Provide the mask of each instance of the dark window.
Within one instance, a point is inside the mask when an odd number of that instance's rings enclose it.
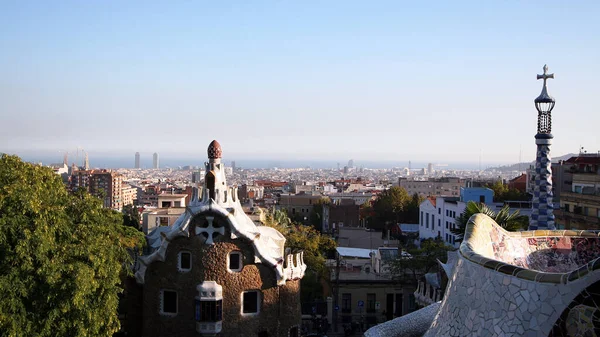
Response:
[[[480,203],[485,203],[485,196],[481,195],[479,199]]]
[[[214,301],[215,300],[204,301],[196,300],[196,308],[195,315],[196,321],[201,322],[213,322],[222,321],[222,300]]]
[[[174,203],[174,207],[181,207],[181,202],[179,201],[175,201]]]
[[[253,313],[258,313],[259,307],[259,296],[258,291],[248,291],[243,293],[243,305],[242,312],[246,314]]]
[[[564,208],[566,212],[570,212],[570,206],[569,204],[565,204],[564,207]]]
[[[438,227],[441,227],[441,219],[438,219]]]
[[[403,294],[396,294],[395,305],[395,315],[398,316],[402,316],[403,314],[402,306],[403,302]]]
[[[229,255],[229,269],[233,271],[240,271],[241,269],[241,253],[239,252],[231,252]]]
[[[438,214],[441,214],[441,208],[438,209]]]
[[[163,201],[161,205],[161,208],[169,208],[171,206],[171,202],[169,201]]]
[[[162,297],[162,312],[165,313],[176,314],[177,312],[177,294],[175,291],[163,290]]]
[[[368,293],[370,294],[367,294],[367,304],[366,311],[369,312],[375,312],[375,306],[376,298],[376,294],[372,293]]]
[[[289,337],[299,337],[299,330],[297,326],[296,327],[292,327],[289,332]]]
[[[342,311],[343,313],[347,313],[351,312],[351,294],[349,293],[343,293],[342,296]]]
[[[181,252],[180,255],[180,269],[184,270],[188,270],[191,269],[191,253],[187,252]]]

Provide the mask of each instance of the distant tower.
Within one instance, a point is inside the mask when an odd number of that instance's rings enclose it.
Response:
[[[350,168],[354,168],[354,163],[353,159],[350,159],[348,162],[348,167]]]
[[[232,170],[235,171],[236,169],[236,163],[237,162],[233,161],[231,163]]]
[[[88,154],[89,153],[85,152],[84,166],[84,170],[89,170],[90,168]]]
[[[553,137],[551,133],[551,113],[556,101],[547,93],[547,79],[554,78],[554,74],[548,74],[548,68],[546,64],[543,68],[544,72],[542,75],[537,75],[537,79],[543,79],[543,86],[541,94],[535,100],[535,106],[538,112],[537,134],[535,136],[537,148],[535,170],[535,180],[533,193],[531,223],[530,221],[529,230],[548,229],[555,229],[555,218],[553,212],[553,203],[552,178],[550,148]]]
[[[428,163],[428,169],[427,167],[428,174],[433,174],[434,170],[433,165],[433,163]]]
[[[154,153],[153,156],[153,167],[154,169],[158,169],[159,167],[159,155],[158,153]]]
[[[68,153],[67,151],[64,155],[63,160],[63,164],[68,166]]]
[[[140,169],[140,154],[141,153],[137,152],[135,154],[135,167],[136,169]]]

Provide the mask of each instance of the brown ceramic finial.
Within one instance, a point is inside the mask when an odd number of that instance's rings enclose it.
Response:
[[[208,158],[211,159],[220,159],[222,156],[222,150],[221,146],[218,141],[214,140],[209,144],[208,150],[207,148]]]

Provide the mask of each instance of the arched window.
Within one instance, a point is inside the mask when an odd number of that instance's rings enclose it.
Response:
[[[206,173],[205,180],[205,186],[209,191],[209,197],[214,200],[215,198],[215,185],[216,177],[214,171],[210,171]]]

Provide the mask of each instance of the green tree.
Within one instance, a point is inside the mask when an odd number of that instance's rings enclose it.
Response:
[[[137,208],[133,205],[127,205],[122,208],[123,219],[123,224],[126,226],[132,227],[141,230],[141,223],[140,225],[141,219],[140,214]]]
[[[499,180],[493,184],[489,184],[486,186],[494,191],[494,200],[499,202],[508,201],[525,201],[530,199],[530,195],[524,192],[518,190],[514,188],[510,188],[505,184]]]
[[[478,203],[471,201],[466,204],[465,211],[456,218],[456,227],[450,230],[455,236],[457,241],[459,242],[463,240],[467,224],[472,215],[480,213],[486,214],[493,219],[500,226],[509,231],[516,231],[526,229],[529,221],[527,216],[520,216],[518,210],[512,213],[511,213],[508,205],[505,205],[500,211],[496,212],[483,203]]]
[[[422,200],[416,195],[411,197],[404,188],[395,186],[382,192],[372,204],[372,216],[368,227],[373,228],[387,230],[389,226],[398,223],[414,223],[418,222],[419,205]]]
[[[331,199],[324,197],[319,199],[313,204],[313,208],[310,214],[310,222],[313,227],[322,232],[323,212],[324,207],[331,204]]]
[[[110,336],[120,328],[117,315],[118,293],[122,291],[120,275],[131,261],[129,249],[140,248],[144,238],[139,231],[122,225],[123,221],[120,213],[102,208],[101,201],[83,191],[78,191],[73,195],[68,194],[62,181],[51,169],[23,162],[17,156],[1,155],[0,160],[0,299],[0,336]]]
[[[399,256],[396,260],[392,261],[390,266],[391,271],[395,278],[403,282],[416,283],[419,277],[433,270],[437,265],[437,261],[438,259],[442,261],[446,259],[447,252],[454,249],[447,245],[440,239],[438,238],[434,239],[425,239],[421,241],[420,247],[409,247],[404,251],[411,255]]]
[[[304,262],[307,266],[307,270],[305,276],[301,282],[301,297],[303,301],[309,301],[323,296],[323,284],[329,284],[329,273],[325,263],[328,254],[335,250],[336,244],[334,240],[328,236],[321,234],[318,230],[311,226],[307,226],[290,221],[285,212],[275,210],[266,212],[264,224],[274,228],[281,232],[286,237],[286,248],[290,248],[292,253],[303,251]]]

